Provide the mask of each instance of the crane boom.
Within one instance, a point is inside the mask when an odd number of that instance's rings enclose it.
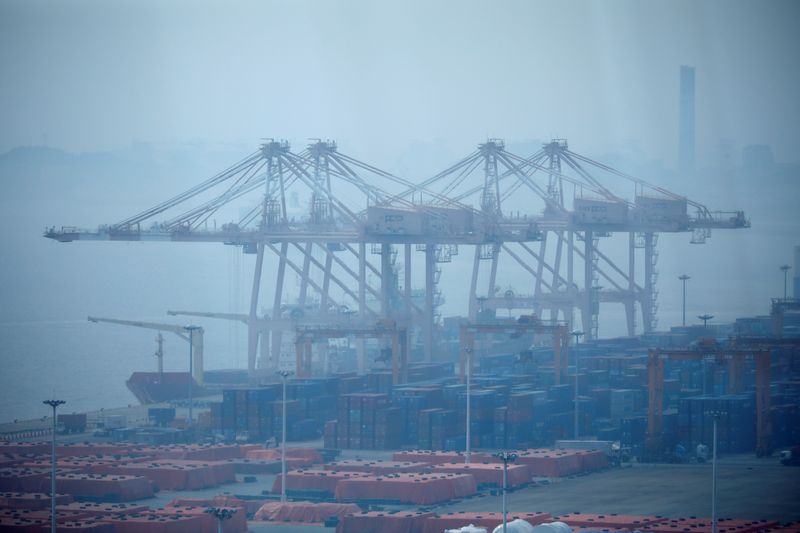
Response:
[[[90,316],[86,318],[91,322],[100,323],[100,322],[113,324],[165,331],[174,333],[189,343],[190,338],[184,326],[170,324],[141,321],[105,318]],[[199,327],[192,335],[193,378],[199,386],[203,385],[203,348],[204,342],[203,337],[204,329]]]
[[[235,313],[200,312],[195,311],[169,310],[166,313],[171,316],[191,316],[209,318],[214,318],[228,320],[239,321],[248,324],[249,322],[249,317],[247,314]]]

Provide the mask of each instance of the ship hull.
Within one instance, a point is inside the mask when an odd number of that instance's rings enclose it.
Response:
[[[194,398],[214,394],[204,387],[199,386],[190,376],[188,372],[134,372],[126,382],[128,388],[141,404],[150,404],[188,398],[190,382],[192,386],[192,394]]]

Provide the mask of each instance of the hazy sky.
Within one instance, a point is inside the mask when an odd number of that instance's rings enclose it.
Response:
[[[115,149],[136,141],[243,141],[253,145],[262,137],[285,137],[299,143],[309,137],[332,137],[350,144],[350,152],[380,162],[381,156],[416,142],[440,142],[463,154],[489,135],[521,140],[565,136],[584,153],[613,150],[635,141],[645,154],[673,166],[676,152],[678,71],[681,63],[697,66],[698,152],[703,153],[725,139],[738,147],[752,143],[771,143],[778,161],[799,161],[800,87],[800,3],[793,1],[652,2],[416,1],[387,2],[329,1],[200,2],[196,1],[56,1],[2,0],[0,12],[0,152],[20,145],[45,144],[76,151]]]

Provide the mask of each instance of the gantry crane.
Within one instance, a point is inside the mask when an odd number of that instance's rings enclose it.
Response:
[[[301,377],[311,377],[312,346],[314,342],[322,342],[326,345],[328,339],[354,336],[362,338],[367,337],[390,338],[391,344],[391,354],[390,359],[392,371],[393,384],[405,383],[408,378],[408,347],[407,328],[400,326],[392,320],[382,320],[373,325],[309,326],[297,326],[296,331],[296,376]]]
[[[357,310],[358,321],[393,319],[421,328],[425,360],[432,360],[438,305],[442,303],[438,287],[439,263],[447,262],[463,245],[474,248],[469,317],[474,323],[479,299],[492,308],[501,300],[512,308],[551,312],[547,321],[575,323],[573,312],[578,309],[588,340],[596,337],[600,302],[624,303],[630,336],[636,331],[635,306],[641,306],[644,332],[653,331],[656,321],[657,239],[659,232],[692,232],[692,242],[704,242],[712,228],[741,228],[749,225],[742,212],[712,213],[705,206],[571,151],[565,139],[555,139],[527,159],[509,152],[501,139],[490,139],[461,161],[421,183],[413,183],[340,152],[335,142],[317,140],[295,155],[287,142],[270,139],[254,152],[226,170],[176,196],[117,223],[86,231],[67,226],[47,228],[44,236],[61,242],[84,240],[187,242],[214,242],[237,246],[256,256],[248,319],[248,370],[255,371],[259,342],[262,354],[278,352],[287,325],[257,317],[265,257],[272,255],[277,263],[272,318],[278,317],[286,297],[284,283],[287,272],[300,276],[300,306],[306,306],[306,293],[312,289],[319,295],[318,317],[324,321],[332,309],[346,306]],[[499,256],[509,257],[532,277],[530,296],[510,299],[497,298]],[[411,261],[413,247],[424,254],[426,300],[420,308],[410,300]],[[620,267],[598,247],[600,238],[621,232],[629,237],[627,268]],[[300,218],[289,215],[289,194],[299,192],[309,195],[307,211]],[[635,201],[628,201],[597,175],[633,185]],[[486,295],[478,295],[479,270],[484,261],[490,262]],[[644,249],[643,282],[637,280],[636,249]],[[399,267],[405,271],[405,291],[401,296],[397,288]],[[377,267],[367,258],[372,253],[380,256]],[[252,206],[243,213],[241,203],[250,199]],[[575,276],[578,262],[583,264],[583,272]],[[547,249],[548,235],[556,250]],[[403,257],[400,267],[394,263],[397,256]],[[216,216],[227,221],[217,226]],[[356,350],[364,354],[361,340]],[[367,302],[372,295],[379,305]]]
[[[157,330],[159,331],[159,349],[156,355],[159,357],[159,374],[163,374],[163,355],[160,332],[164,331],[173,333],[188,342],[190,341],[190,336],[184,327],[177,325],[151,322],[94,317],[89,316],[88,320],[95,323],[99,322]],[[203,375],[204,371],[203,364],[203,336],[204,330],[200,327],[191,334],[193,365],[193,377],[198,386],[203,386]]]
[[[569,334],[568,327],[563,324],[557,324],[543,323],[538,317],[522,315],[515,323],[464,323],[459,326],[459,378],[462,383],[465,377],[465,366],[468,359],[474,367],[474,360],[467,355],[474,352],[475,335],[479,333],[504,333],[514,336],[530,333],[548,334],[552,336],[554,357],[554,369],[555,385],[560,384],[567,365],[566,359],[561,351],[568,346]]]
[[[751,359],[755,361],[756,381],[756,453],[760,456],[769,454],[772,450],[772,434],[770,416],[770,351],[766,346],[748,347],[727,347],[719,345],[712,339],[703,339],[694,349],[651,349],[648,353],[648,420],[646,445],[648,453],[653,457],[658,457],[663,451],[664,363],[667,360],[692,361],[710,360],[728,365],[729,377],[728,384],[729,392],[739,392],[741,385],[740,373],[741,365],[745,360]]]
[[[634,336],[636,329],[635,305],[640,305],[644,332],[648,333],[656,328],[657,241],[659,233],[690,232],[694,243],[704,243],[713,228],[726,229],[750,227],[743,212],[712,212],[704,205],[571,151],[565,139],[554,139],[527,159],[507,151],[502,139],[489,139],[461,161],[420,184],[428,190],[435,188],[459,204],[473,199],[479,203],[482,225],[501,229],[516,221],[537,229],[537,234],[525,239],[510,238],[515,232],[495,231],[495,240],[476,246],[470,288],[469,319],[475,322],[479,305],[492,309],[504,308],[530,310],[542,317],[542,311],[550,310],[549,320],[561,319],[575,325],[573,314],[578,309],[587,341],[597,337],[600,302],[622,303],[625,309],[629,336]],[[498,295],[498,262],[501,255],[508,256],[514,265],[530,274],[531,285],[521,290],[529,296],[508,298]],[[619,266],[598,247],[600,240],[615,233],[627,234],[628,242],[627,266]],[[478,280],[482,262],[490,262],[486,292],[479,295]],[[621,193],[612,191],[615,181],[633,187],[634,201],[628,201]],[[644,249],[643,281],[637,280],[636,249]],[[539,214],[530,210],[534,201],[543,207]],[[576,262],[582,263],[582,272],[575,276]],[[415,190],[407,190],[401,197],[415,195]],[[555,250],[546,246],[555,239]],[[469,180],[474,173],[479,179]]]
[[[800,311],[800,299],[792,298],[785,299],[773,298],[771,305],[771,318],[773,333],[774,336],[781,337],[783,333],[784,316],[787,311]]]

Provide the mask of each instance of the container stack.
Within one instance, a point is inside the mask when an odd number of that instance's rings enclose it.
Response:
[[[678,416],[678,436],[681,442],[693,449],[700,444],[711,445],[713,438],[713,423],[714,413],[718,413],[717,428],[717,440],[718,450],[722,453],[740,453],[754,450],[756,437],[755,430],[755,399],[750,393],[741,395],[727,395],[714,397],[700,396],[682,399],[679,403]]]
[[[456,411],[439,408],[433,409],[426,409],[420,412],[419,419],[419,436],[418,443],[421,448],[435,450],[440,450],[448,448],[448,442],[459,435],[458,415]]]

